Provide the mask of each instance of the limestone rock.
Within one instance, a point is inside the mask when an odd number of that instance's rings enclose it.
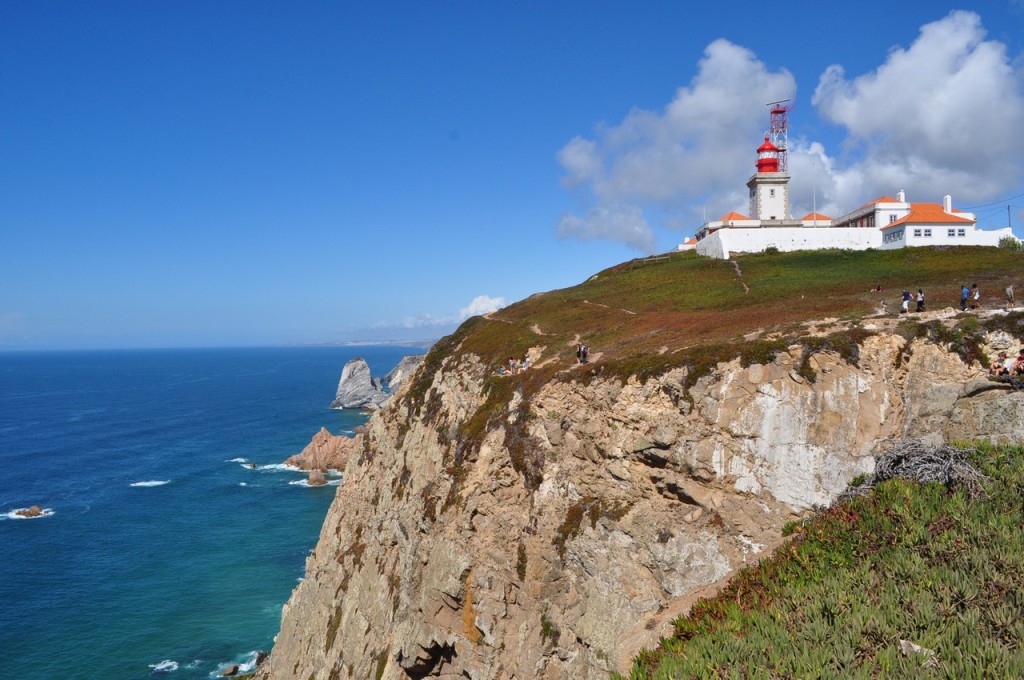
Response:
[[[42,516],[44,513],[41,507],[37,505],[33,505],[28,508],[20,509],[15,511],[16,515],[27,518],[34,518]]]
[[[352,359],[344,365],[335,399],[331,404],[331,408],[360,408],[377,409],[387,400],[387,396],[383,391],[379,382],[375,384],[371,376],[370,368],[364,359],[356,357]]]
[[[382,378],[382,384],[392,393],[396,392],[398,388],[416,369],[422,361],[425,355],[407,355],[388,373]]]
[[[321,486],[326,485],[327,481],[324,472],[320,470],[311,470],[306,481],[311,486]]]

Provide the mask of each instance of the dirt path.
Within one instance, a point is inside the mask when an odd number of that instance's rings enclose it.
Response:
[[[736,274],[743,289],[745,294],[749,294],[749,287],[745,283],[742,278],[742,272],[739,263],[735,260],[731,260],[731,262],[735,268]]]
[[[588,300],[581,301],[585,304],[611,309],[618,309],[618,310],[631,315],[636,315],[636,312],[627,309],[621,308],[613,308],[607,305],[600,303],[595,303]]]

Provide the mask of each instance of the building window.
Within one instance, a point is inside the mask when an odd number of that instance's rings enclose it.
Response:
[[[924,229],[924,237],[929,238],[931,238],[932,234],[932,230],[930,229]]]
[[[957,236],[960,237],[964,237],[966,236],[966,232],[965,228],[959,228],[957,231]]]
[[[889,222],[890,224],[896,221],[896,215],[894,214],[890,214],[889,217]]]
[[[954,228],[949,228],[947,231],[947,237],[951,238],[955,237],[955,233],[956,233]]]
[[[773,188],[769,189],[769,196],[773,198],[774,196],[775,198],[775,190],[776,189]]]
[[[922,236],[922,230],[919,228],[915,228],[913,231],[913,236],[919,238]]]

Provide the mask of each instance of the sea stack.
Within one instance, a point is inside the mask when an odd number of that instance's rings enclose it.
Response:
[[[356,357],[347,362],[343,369],[335,399],[331,404],[331,408],[364,408],[376,410],[387,400],[388,396],[383,390],[379,381],[374,381],[371,376],[370,368],[364,359]]]

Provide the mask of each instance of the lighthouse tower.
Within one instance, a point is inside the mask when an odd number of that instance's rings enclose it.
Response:
[[[780,221],[789,219],[788,187],[789,175],[780,170],[780,151],[766,136],[763,143],[757,150],[756,172],[747,183],[749,190],[749,212],[752,219],[764,221]]]

